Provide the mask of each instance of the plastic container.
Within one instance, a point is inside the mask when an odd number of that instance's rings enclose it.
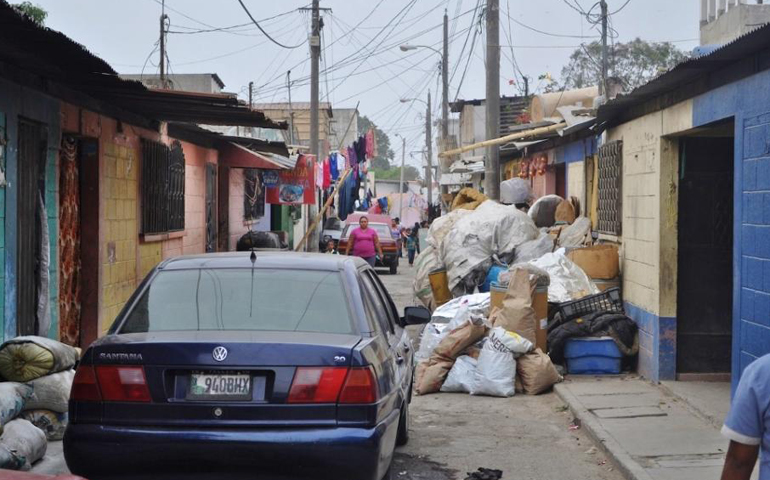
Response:
[[[567,361],[567,369],[569,374],[588,374],[592,375],[617,374],[621,373],[621,363],[623,356],[612,337],[583,337],[568,339],[565,345],[565,357]]]
[[[577,300],[561,303],[555,307],[554,320],[549,326],[549,331],[557,326],[577,318],[593,313],[601,312],[624,313],[624,307],[620,288],[615,287],[598,294],[590,295]]]
[[[429,280],[431,287],[435,304],[437,307],[446,303],[453,298],[448,285],[448,279],[446,270],[441,269],[433,271],[429,275]]]
[[[508,267],[507,266],[499,265],[495,264],[490,268],[483,284],[479,286],[479,293],[486,293],[491,291],[491,284],[496,283],[501,272],[507,271]]]
[[[495,282],[491,284],[490,293],[490,311],[496,307],[501,308],[507,292],[508,284],[500,284]]]

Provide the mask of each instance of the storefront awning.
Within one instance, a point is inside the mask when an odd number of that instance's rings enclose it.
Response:
[[[296,157],[294,159],[273,153],[255,151],[233,142],[228,142],[228,145],[221,151],[220,164],[234,168],[251,168],[273,170],[289,170],[294,169],[296,162]]]

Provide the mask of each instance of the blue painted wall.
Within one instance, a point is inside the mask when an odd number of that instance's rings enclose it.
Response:
[[[676,373],[676,319],[672,317],[661,317],[645,310],[629,302],[625,302],[626,314],[639,325],[639,361],[637,367],[639,373],[646,378],[654,382],[658,382],[662,380],[674,380]]]
[[[51,326],[49,332],[49,337],[58,338],[58,185],[57,166],[58,150],[60,143],[60,105],[57,100],[16,84],[0,79],[0,114],[4,115],[6,123],[6,136],[8,143],[6,149],[5,168],[8,185],[0,190],[0,202],[3,225],[0,229],[2,241],[0,249],[0,263],[3,263],[0,296],[2,304],[3,327],[2,332],[3,340],[16,336],[17,327],[16,318],[16,268],[17,240],[16,230],[17,194],[16,186],[18,171],[18,118],[23,117],[45,124],[48,129],[48,148],[46,170],[46,193],[45,198],[48,221],[50,244],[49,292],[50,296]]]
[[[733,257],[734,284],[733,291],[733,317],[732,372],[733,390],[737,386],[740,376],[747,365],[760,356],[770,353],[770,71],[766,71],[740,81],[714,90],[695,99],[693,103],[693,126],[698,127],[718,120],[735,118],[734,248]]]
[[[566,145],[554,148],[554,161],[556,164],[565,163],[572,163],[584,161],[586,158],[595,154],[597,150],[597,141],[596,137],[592,137],[576,141],[575,141]]]

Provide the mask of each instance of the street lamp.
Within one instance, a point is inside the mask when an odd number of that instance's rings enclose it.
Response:
[[[426,105],[426,137],[427,159],[427,163],[426,180],[428,192],[428,204],[431,205],[433,200],[432,195],[432,142],[431,109],[431,98],[429,90],[427,102],[421,100],[417,98],[406,98],[400,99],[400,103],[410,103],[408,102],[418,101]]]
[[[426,48],[431,50],[441,55],[442,55],[442,52],[430,46],[424,45],[414,45],[404,44],[399,47],[401,51],[405,52],[419,49],[420,48]]]

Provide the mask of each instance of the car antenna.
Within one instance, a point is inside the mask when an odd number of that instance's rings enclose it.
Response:
[[[252,265],[251,276],[250,299],[250,319],[253,311],[253,296],[254,274],[255,264],[257,257],[253,245],[251,251],[250,258]]]

